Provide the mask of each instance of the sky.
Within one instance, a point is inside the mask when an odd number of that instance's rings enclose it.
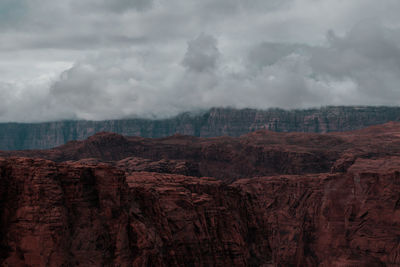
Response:
[[[289,109],[317,107],[329,105],[400,105],[400,1],[396,0],[157,0],[0,0],[0,122],[35,122],[74,119],[95,120],[130,118],[164,118],[188,111],[199,111],[214,107],[254,108],[263,109],[274,107]]]

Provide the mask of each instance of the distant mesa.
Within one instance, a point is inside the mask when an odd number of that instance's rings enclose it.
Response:
[[[17,123],[0,123],[0,150],[46,149],[65,144],[72,140],[83,140],[99,132],[112,132],[127,136],[135,136],[156,138],[171,136],[175,134],[179,134],[200,137],[208,137],[229,136],[236,137],[262,129],[266,129],[277,132],[305,132],[322,133],[347,131],[361,129],[373,125],[377,125],[393,121],[400,121],[400,107],[334,106],[316,109],[294,110],[270,109],[266,110],[219,108],[213,108],[200,114],[184,113],[173,118],[156,120],[137,119],[98,121],[63,121],[57,122],[21,124]]]

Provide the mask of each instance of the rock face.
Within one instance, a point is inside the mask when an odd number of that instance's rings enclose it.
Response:
[[[288,135],[272,132],[261,131],[238,138],[224,137],[212,139],[183,136],[175,136],[160,139],[126,138],[117,134],[101,133],[95,135],[84,141],[75,141],[50,150],[0,152],[0,156],[18,156],[43,158],[59,162],[71,160],[75,161],[90,158],[105,162],[111,162],[127,170],[147,171],[184,174],[194,176],[210,176],[225,180],[234,180],[238,178],[267,175],[311,173],[326,172],[330,170],[332,165],[345,149],[351,145],[342,138],[331,136],[322,136],[315,134],[302,134]],[[326,145],[330,145],[332,149],[326,150]]]
[[[130,258],[127,239],[126,230],[128,219],[124,209],[126,204],[127,190],[123,173],[102,165],[91,168],[78,165],[55,164],[49,161],[19,158],[0,161],[1,177],[0,197],[1,266],[99,266],[110,265],[115,262],[125,263]]]
[[[400,123],[390,123],[353,132],[328,134],[301,134],[260,131],[237,138],[226,137],[209,139],[180,136],[158,139],[129,138],[113,134],[102,133],[81,142],[73,142],[52,150],[9,152],[0,158],[0,266],[400,266]],[[207,169],[213,177],[203,177]]]
[[[200,138],[188,136],[176,135],[170,137],[155,139],[135,137],[126,137],[112,133],[99,133],[83,141],[73,141],[57,148],[46,150],[12,151],[0,152],[0,157],[30,157],[47,159],[55,162],[76,161],[87,163],[106,162],[118,167],[129,174],[135,171],[144,171],[181,174],[200,177],[212,177],[230,182],[240,178],[285,174],[302,174],[336,172],[344,172],[354,163],[357,158],[379,158],[385,156],[400,156],[400,123],[389,123],[352,132],[323,134],[305,133],[280,133],[262,130],[238,137]]]
[[[227,185],[210,178],[197,178],[171,174],[162,174],[138,172],[126,178],[112,167],[103,165],[94,168],[77,164],[56,164],[46,161],[21,158],[1,161],[1,254],[0,262],[3,266],[272,266],[398,266],[400,262],[400,246],[398,240],[400,234],[399,159],[367,160],[357,161],[347,174],[331,174],[300,176],[281,176],[239,180],[233,184]]]
[[[388,122],[400,120],[400,108],[396,107],[326,107],[319,109],[297,110],[290,111],[278,109],[262,110],[244,109],[240,110],[224,108],[215,108],[200,114],[182,114],[173,118],[161,120],[132,119],[126,120],[96,121],[67,121],[31,124],[5,123],[0,123],[0,150],[45,149],[61,145],[71,140],[82,140],[102,131],[117,133],[128,136],[157,137],[163,137],[170,136],[176,133],[201,137],[231,136],[236,137],[256,130],[265,129],[280,132],[310,132],[321,133],[353,130]]]

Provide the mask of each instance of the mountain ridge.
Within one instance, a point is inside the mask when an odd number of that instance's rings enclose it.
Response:
[[[321,133],[361,129],[368,126],[381,124],[391,121],[400,121],[400,107],[348,106],[331,106],[320,108],[296,110],[270,109],[266,110],[221,108],[214,108],[199,114],[184,113],[168,119],[132,119],[97,121],[66,121],[35,123],[0,123],[0,150],[46,149],[64,144],[72,140],[83,140],[96,133],[104,131],[117,133],[127,136],[137,136],[154,138],[171,136],[177,133],[185,135],[190,135],[200,137],[215,137],[227,135],[235,137],[261,129],[266,129],[279,132],[310,132]]]

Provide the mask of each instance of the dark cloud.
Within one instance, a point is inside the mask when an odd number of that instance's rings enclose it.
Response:
[[[400,97],[400,34],[400,1],[386,0],[379,1],[369,0],[339,1],[335,0],[232,0],[185,1],[181,0],[119,0],[115,1],[97,0],[80,1],[76,0],[52,1],[2,0],[0,4],[0,96],[3,100],[0,109],[0,121],[38,121],[62,119],[108,119],[130,117],[167,117],[183,111],[221,106],[264,108],[274,107],[297,108],[325,105],[380,104],[398,105]]]
[[[220,55],[217,45],[217,40],[212,36],[202,33],[196,38],[188,42],[188,46],[187,51],[182,62],[183,66],[187,67],[188,70],[197,72],[212,71],[216,68],[217,62]]]
[[[143,11],[147,10],[153,6],[153,0],[115,0],[111,1],[103,0],[91,0],[81,1],[73,0],[70,5],[76,10],[80,12],[84,11],[95,12],[105,12],[122,13],[127,12],[130,10],[134,10]]]
[[[293,53],[298,53],[296,54],[302,53],[302,49],[305,49],[306,47],[299,45],[294,44],[276,43],[270,43],[264,42],[257,45],[251,49],[249,53],[247,58],[250,68],[255,68],[259,70],[264,67],[276,64],[280,59],[284,58]]]
[[[318,47],[311,50],[310,65],[318,76],[322,79],[327,78],[333,80],[351,80],[357,85],[358,91],[357,97],[361,99],[363,103],[372,104],[399,104],[392,100],[400,98],[400,91],[398,85],[400,82],[400,43],[399,41],[400,31],[387,28],[375,20],[361,21],[356,25],[346,34],[342,37],[338,37],[333,31],[328,32],[329,47]]]
[[[19,23],[23,17],[26,13],[28,8],[26,0],[15,1],[13,0],[4,0],[0,1],[0,28],[4,28],[5,26],[12,27],[17,23]]]

